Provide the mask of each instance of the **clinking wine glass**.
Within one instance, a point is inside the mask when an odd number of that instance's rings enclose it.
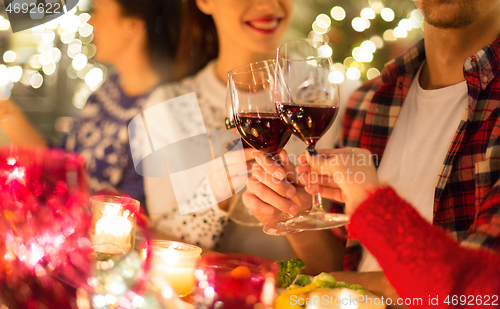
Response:
[[[234,122],[243,140],[255,149],[263,152],[270,156],[271,160],[277,160],[280,152],[286,144],[291,136],[291,132],[287,127],[280,119],[276,112],[275,101],[274,81],[275,75],[275,60],[269,60],[249,64],[236,68],[229,72],[229,86],[234,116]],[[273,227],[274,231],[268,232],[266,226],[264,226],[264,232],[276,235],[281,235],[296,231],[283,225],[279,227]]]
[[[261,226],[262,224],[243,204],[241,197],[245,189],[244,189],[234,196],[234,199],[230,201],[229,210],[229,218],[234,222],[240,225],[245,226]],[[232,129],[236,129],[233,110],[232,100],[229,81],[228,80],[227,89],[226,100],[225,113],[226,111],[225,123],[226,129],[230,130]],[[242,139],[243,149],[252,147]],[[235,146],[231,145],[231,148]]]
[[[333,62],[331,58],[332,50],[326,43],[320,41],[307,39],[301,39],[288,42],[278,48],[276,62],[276,110],[282,120],[297,137],[306,143],[308,153],[314,158],[317,154],[315,147],[317,142],[332,125],[338,113],[340,99],[337,85],[330,82],[328,78],[333,69]],[[323,208],[320,194],[313,195],[311,209],[301,211],[297,216],[290,218],[285,217],[274,224],[280,225],[284,224],[288,227],[303,230],[321,230],[341,226],[349,223],[346,215],[342,214],[326,213]]]

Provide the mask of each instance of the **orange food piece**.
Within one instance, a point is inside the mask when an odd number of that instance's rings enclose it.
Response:
[[[237,267],[231,271],[231,276],[238,278],[246,279],[251,277],[251,272],[249,268],[245,266],[239,266]]]

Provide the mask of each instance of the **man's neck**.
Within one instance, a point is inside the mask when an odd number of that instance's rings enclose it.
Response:
[[[500,33],[500,20],[496,11],[495,14],[491,14],[464,28],[456,29],[440,29],[432,26],[426,23],[424,34],[425,42],[426,62],[422,70],[420,78],[420,85],[425,89],[437,89],[456,84],[464,80],[463,71],[463,64],[466,58],[471,56],[490,43],[495,40]]]
[[[125,59],[135,59],[132,61],[119,61],[115,66],[119,75],[120,85],[127,96],[138,96],[148,92],[161,81],[160,76],[155,71],[148,57],[143,54],[137,54],[133,56],[125,57]]]

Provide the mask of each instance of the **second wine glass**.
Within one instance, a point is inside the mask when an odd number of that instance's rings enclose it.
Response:
[[[305,39],[301,39],[288,42],[278,48],[276,62],[276,109],[282,120],[297,137],[306,143],[308,153],[314,158],[317,154],[315,147],[317,142],[332,125],[338,113],[340,99],[337,85],[330,82],[328,78],[333,69],[333,62],[331,58],[332,48],[325,43],[320,41]],[[310,210],[302,211],[296,216],[287,220],[285,226],[303,230],[320,230],[344,225],[348,223],[347,215],[342,214],[326,213],[323,208],[320,193],[312,197],[312,206]]]

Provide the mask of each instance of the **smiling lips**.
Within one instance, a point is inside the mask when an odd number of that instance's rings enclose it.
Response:
[[[253,19],[245,22],[247,25],[253,29],[262,33],[273,33],[278,27],[281,20],[281,18],[260,18],[256,19]]]

